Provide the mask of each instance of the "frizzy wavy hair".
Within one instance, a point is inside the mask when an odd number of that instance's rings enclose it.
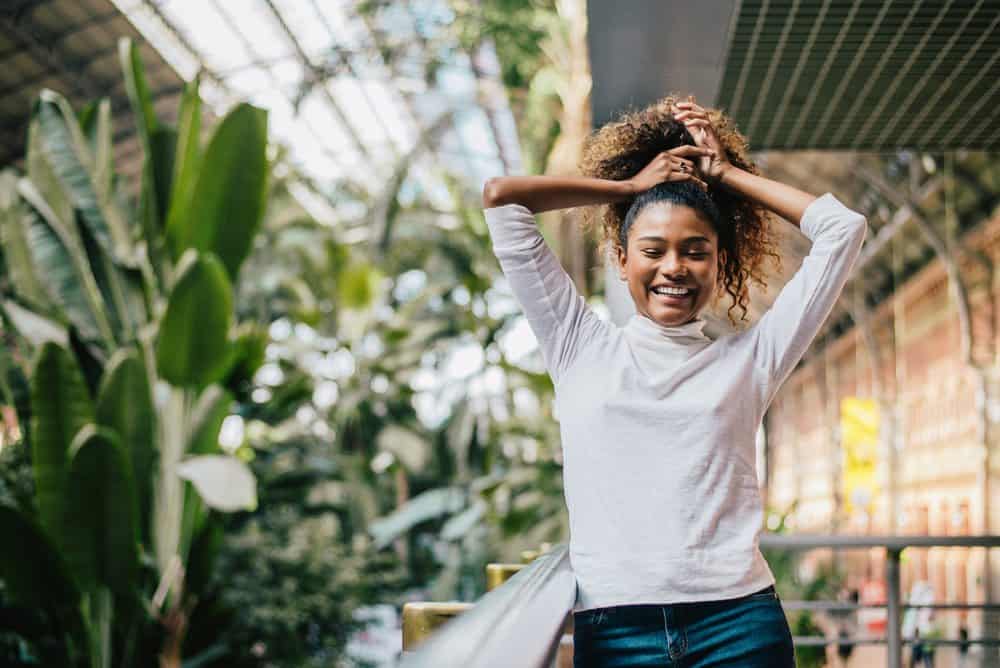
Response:
[[[584,144],[580,170],[585,176],[614,180],[625,180],[639,173],[658,153],[686,144],[694,145],[695,141],[682,122],[675,120],[670,107],[683,98],[673,93],[641,110],[625,112],[617,120],[607,123],[589,136]],[[741,309],[740,321],[747,320],[750,280],[766,287],[764,274],[765,256],[771,256],[780,268],[780,256],[774,251],[774,241],[769,231],[767,211],[762,207],[721,187],[709,184],[708,194],[718,211],[721,224],[717,226],[719,241],[718,266],[720,293],[728,293],[733,302],[727,312],[730,322],[736,324],[731,311]],[[600,219],[602,228],[601,244],[610,244],[613,252],[620,248],[624,253],[623,238],[627,239],[626,217],[637,197],[588,209],[585,221],[587,228]],[[732,121],[719,110],[706,108],[712,125],[730,163],[751,173],[758,174],[757,166],[747,157],[746,138],[737,131]]]

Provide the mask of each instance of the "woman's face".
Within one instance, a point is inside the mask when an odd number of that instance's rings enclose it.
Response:
[[[638,313],[666,326],[680,325],[693,320],[715,295],[718,266],[717,235],[710,224],[691,207],[666,202],[647,205],[636,217],[629,231],[627,253],[618,250],[619,277],[627,283]],[[669,287],[684,288],[683,294],[657,294],[653,288]]]

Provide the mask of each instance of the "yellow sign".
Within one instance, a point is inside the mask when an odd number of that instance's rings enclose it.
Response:
[[[840,416],[843,495],[846,510],[849,514],[857,510],[869,511],[877,491],[876,484],[876,469],[878,448],[879,410],[875,400],[848,397],[842,399]]]

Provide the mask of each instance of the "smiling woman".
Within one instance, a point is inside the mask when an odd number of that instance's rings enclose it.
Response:
[[[639,195],[629,209],[619,233],[619,243],[616,248],[619,277],[626,282],[638,312],[651,319],[666,325],[684,324],[695,319],[705,306],[719,295],[717,284],[718,265],[719,213],[711,199],[700,187],[687,183],[659,184]]]
[[[599,130],[590,143],[583,168],[590,176],[496,178],[487,182],[482,199],[494,252],[538,341],[559,407],[565,494],[570,520],[570,559],[577,585],[574,666],[649,665],[732,665],[789,668],[795,664],[791,634],[774,587],[774,578],[757,545],[763,519],[755,467],[755,434],[774,395],[805,352],[842,291],[866,234],[866,220],[828,193],[819,198],[757,174],[741,157],[734,130],[721,141],[710,119],[719,117],[691,101],[659,105]],[[583,205],[604,205],[604,233],[615,246],[619,277],[626,282],[637,310],[622,328],[597,317],[537,230],[535,212]],[[797,225],[814,246],[764,316],[743,331],[713,339],[704,334],[701,310],[724,290],[745,313],[746,281],[758,277],[763,256],[771,252],[766,225],[768,210]]]

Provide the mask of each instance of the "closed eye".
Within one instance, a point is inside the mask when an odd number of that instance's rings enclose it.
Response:
[[[699,251],[691,251],[683,254],[690,257],[705,257],[709,255],[709,252]],[[660,254],[658,251],[647,251],[643,254],[648,257],[654,257]]]

